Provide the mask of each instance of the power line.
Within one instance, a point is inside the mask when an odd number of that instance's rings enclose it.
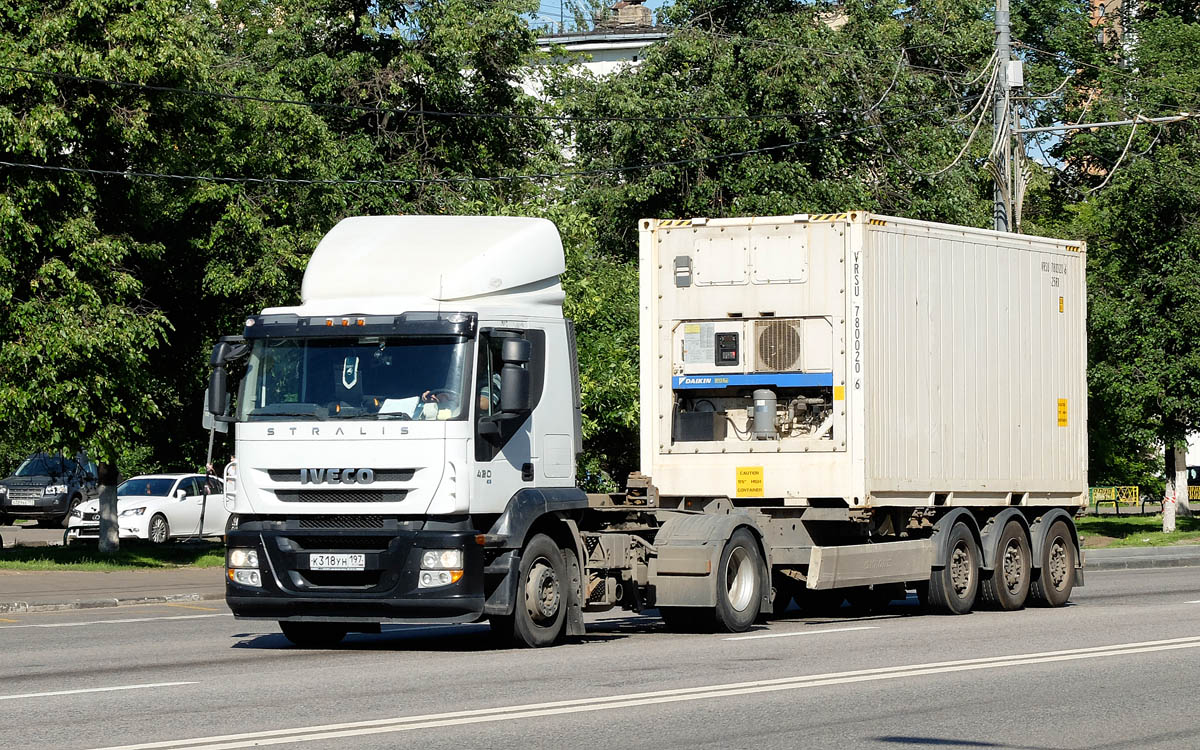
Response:
[[[1070,60],[1066,58],[1065,53],[1057,53],[1041,49],[1020,41],[1014,41],[1013,45],[1041,55],[1050,57],[1070,65],[1088,68],[1109,73],[1136,82],[1147,82],[1147,79],[1141,76],[1094,64],[1076,60]],[[1190,103],[1200,100],[1200,92],[1188,90],[1156,83],[1154,84],[1160,88],[1193,98]]]
[[[788,143],[692,158],[586,170],[509,175],[378,179],[324,179],[237,177],[164,173],[133,170],[117,170],[5,161],[0,161],[0,167],[101,176],[231,184],[336,185],[389,185],[489,183],[549,180],[570,177],[585,177],[614,174],[673,166],[691,165],[779,151],[882,128],[889,124],[894,125],[919,119],[934,113],[935,110],[916,113],[911,117],[890,123],[880,123],[836,132]]]

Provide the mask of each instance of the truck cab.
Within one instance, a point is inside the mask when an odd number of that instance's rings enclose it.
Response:
[[[213,357],[218,370],[238,370],[234,410],[236,463],[229,468],[227,504],[240,521],[228,539],[227,600],[236,616],[280,620],[287,635],[297,642],[338,638],[348,629],[370,629],[385,621],[472,621],[511,611],[512,593],[502,585],[517,561],[506,553],[506,533],[522,526],[524,515],[549,505],[579,506],[587,501],[574,482],[580,419],[573,330],[561,312],[564,259],[556,228],[548,221],[524,217],[350,217],[334,227],[318,246],[305,273],[300,306],[268,309],[246,319],[242,337],[220,343]]]

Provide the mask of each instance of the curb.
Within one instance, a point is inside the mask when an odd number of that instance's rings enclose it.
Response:
[[[102,608],[167,603],[224,600],[224,592],[211,593],[172,594],[157,596],[122,598],[107,598],[92,600],[80,600],[69,602],[0,602],[0,613],[29,613]]]
[[[1133,547],[1125,548],[1084,550],[1085,570],[1112,570],[1193,567],[1200,567],[1200,546],[1186,545],[1179,545],[1167,547]]]

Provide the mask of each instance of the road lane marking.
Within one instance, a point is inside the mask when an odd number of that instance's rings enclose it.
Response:
[[[854,627],[834,628],[804,631],[781,633],[773,633],[750,635],[746,636],[726,637],[721,640],[727,641],[736,641],[760,639],[790,637],[830,633],[856,631],[875,629],[879,629],[879,626],[858,626]]]
[[[8,700],[56,696],[102,692],[122,691],[153,688],[168,687],[199,684],[196,682],[167,682],[163,683],[153,683],[78,689],[7,695],[0,695],[0,701]]]
[[[0,630],[22,628],[46,628],[77,627],[104,624],[122,624],[148,622],[164,620],[184,620],[219,617],[232,617],[232,613],[218,613],[212,614],[166,616],[135,618],[129,618],[72,622],[24,624],[0,626]]]
[[[1200,600],[1194,600],[1196,601],[1190,601],[1184,603],[1193,604],[1200,604]]]
[[[0,622],[4,622],[15,623],[20,622],[19,620],[6,618],[0,618]]]
[[[1200,648],[1200,636],[1044,652],[870,669],[646,692],[443,713],[341,723],[108,747],[101,750],[160,750],[168,748],[195,750],[223,750],[360,736],[438,727],[455,726],[556,715],[589,712],[744,695],[924,676],[928,675],[1138,654],[1181,649]]]
[[[174,603],[170,603],[165,605],[171,607],[208,611],[220,611],[220,608],[208,607]]]

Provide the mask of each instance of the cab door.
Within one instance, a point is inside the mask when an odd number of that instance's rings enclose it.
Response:
[[[536,407],[543,385],[546,335],[543,330],[533,327],[506,327],[480,329],[474,387],[471,394],[474,429],[474,467],[472,479],[472,507],[479,512],[501,512],[515,493],[523,488],[536,486],[537,465],[540,460],[535,429],[535,408],[523,417],[505,417],[500,409],[501,346],[506,339],[514,337],[527,339],[531,345],[531,358],[525,366],[530,372],[531,404]]]

